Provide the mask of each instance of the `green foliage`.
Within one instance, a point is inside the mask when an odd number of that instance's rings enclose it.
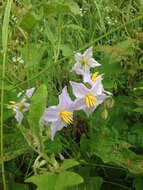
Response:
[[[141,0],[130,1],[114,0],[100,1],[82,0],[52,0],[46,1],[22,0],[20,1],[13,1],[11,12],[4,1],[0,5],[0,51],[0,61],[2,62],[3,51],[8,43],[7,54],[7,64],[4,90],[5,92],[4,107],[4,155],[7,184],[10,189],[33,190],[36,188],[31,184],[24,184],[24,179],[37,185],[37,189],[42,190],[46,189],[69,190],[115,190],[131,189],[142,190],[143,156],[143,124],[143,81],[143,61],[142,4]],[[74,54],[78,52],[83,53],[89,46],[93,46],[93,56],[102,66],[91,69],[92,73],[97,71],[103,75],[103,87],[111,92],[113,97],[110,101],[106,101],[97,108],[93,114],[88,117],[81,111],[77,111],[77,115],[74,113],[74,124],[65,128],[56,135],[53,142],[50,138],[50,124],[43,127],[39,126],[39,122],[46,106],[58,105],[58,96],[66,84],[71,97],[73,98],[69,81],[73,81],[82,82],[82,77],[70,71],[75,63]],[[24,122],[16,128],[16,121],[12,110],[6,110],[10,100],[18,101],[17,94],[20,91],[25,90],[33,86],[38,87],[29,101],[30,105],[30,110],[24,113]],[[8,30],[8,16],[10,16],[9,33]],[[31,147],[35,153],[31,156]],[[8,15],[4,18],[4,12]],[[2,81],[2,77],[0,73],[0,81]],[[0,181],[0,189],[3,188]],[[3,70],[2,65],[0,65],[0,69]],[[26,153],[30,153],[28,157]],[[14,170],[15,175],[12,175]]]
[[[41,117],[44,112],[45,107],[46,105],[47,93],[47,89],[45,85],[41,85],[36,91],[34,95],[32,96],[30,108],[29,113],[29,122],[31,130],[38,136],[39,136],[40,129],[39,126],[39,122]]]
[[[35,183],[38,187],[38,189],[36,190],[53,190],[51,189],[56,190],[64,190],[65,187],[71,186],[79,184],[83,182],[83,179],[77,174],[73,172],[63,171],[64,172],[60,172],[60,174],[51,173],[35,176],[31,177],[27,179],[26,178],[26,182],[31,182]]]
[[[143,182],[143,181],[140,177],[136,177],[138,178],[135,178],[133,182],[133,186],[135,187],[135,190],[142,190]]]
[[[100,132],[96,133],[91,139],[90,145],[91,147],[91,152],[93,152],[98,156],[106,163],[114,163],[120,166],[124,167],[133,173],[143,173],[142,164],[143,157],[134,153],[134,152],[128,149],[132,146],[125,141],[123,141],[110,137],[108,133],[109,133],[108,129],[103,127],[102,128],[102,132],[100,129]]]
[[[30,13],[26,13],[23,17],[23,18],[20,24],[20,27],[27,32],[31,32],[33,28],[34,28],[37,23],[37,21],[35,17]]]

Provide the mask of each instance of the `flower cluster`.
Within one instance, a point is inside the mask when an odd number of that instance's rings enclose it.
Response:
[[[98,105],[102,103],[104,99],[108,98],[111,93],[107,91],[104,90],[102,83],[102,75],[98,76],[98,72],[96,72],[92,75],[91,76],[90,69],[92,67],[96,67],[101,65],[96,61],[96,60],[92,58],[93,54],[92,51],[92,47],[88,48],[83,54],[77,53],[75,55],[76,64],[75,65],[72,69],[72,71],[74,71],[78,74],[83,76],[83,80],[84,84],[85,82],[89,83],[91,87],[90,89],[86,87],[83,83],[78,83],[71,81],[70,80],[71,87],[72,85],[73,92],[76,98],[74,102],[71,100],[67,91],[67,87],[65,86],[62,91],[61,95],[59,97],[59,104],[56,106],[52,106],[48,108],[46,108],[41,120],[51,124],[51,138],[53,141],[56,131],[60,131],[62,128],[67,126],[68,125],[73,123],[73,111],[76,110],[84,110],[85,112],[88,116],[95,110]]]
[[[44,113],[41,118],[39,123],[41,127],[45,124],[49,124],[51,125],[50,130],[51,128],[51,138],[53,141],[56,131],[59,131],[64,127],[73,123],[73,111],[76,110],[83,110],[89,116],[97,107],[100,104],[104,101],[104,99],[108,98],[111,93],[105,90],[104,89],[102,83],[102,76],[101,74],[100,76],[98,72],[96,72],[92,75],[90,72],[90,68],[100,66],[100,64],[93,58],[92,47],[88,48],[83,54],[80,53],[76,53],[75,56],[76,63],[75,64],[71,71],[75,71],[78,75],[82,75],[83,77],[83,83],[79,83],[71,81],[70,80],[71,87],[72,85],[73,92],[76,98],[73,102],[69,95],[67,90],[67,86],[64,87],[61,94],[59,96],[59,104],[55,106],[51,106],[45,109]],[[23,112],[28,111],[30,105],[27,101],[27,99],[31,97],[35,89],[36,88],[32,88],[28,90],[27,89],[26,93],[20,102],[18,103],[11,101],[9,107],[13,109],[16,115],[15,116],[15,117],[20,125],[21,124],[23,117]],[[84,83],[88,83],[90,86],[90,88],[87,88]],[[18,97],[21,96],[22,92],[18,94]]]

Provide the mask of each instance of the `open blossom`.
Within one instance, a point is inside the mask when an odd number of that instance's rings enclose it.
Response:
[[[91,74],[85,74],[83,77],[83,82],[88,83],[91,85],[92,88],[93,84],[94,86],[98,78],[102,78],[100,79],[103,80],[103,74],[99,75],[99,72],[95,72],[91,77]],[[108,95],[112,95],[112,93],[109,93],[111,92],[105,90],[102,85],[102,92],[108,94]]]
[[[26,92],[26,93],[20,102],[16,103],[15,101],[10,101],[11,104],[9,105],[8,106],[9,109],[13,109],[14,113],[15,113],[15,117],[19,124],[21,124],[23,119],[23,114],[24,112],[29,110],[30,104],[26,102],[27,100],[27,98],[31,98],[33,93],[35,89],[36,88],[30,88],[32,89],[28,89]],[[18,93],[17,97],[20,97],[21,96],[23,92],[19,92],[21,93]]]
[[[67,87],[65,86],[62,91],[61,95],[59,97],[59,104],[57,106],[53,106],[46,108],[44,113],[41,119],[41,120],[46,122],[47,123],[51,123],[51,138],[53,141],[56,131],[60,131],[63,127],[65,127],[69,124],[73,123],[73,110],[77,109],[74,103],[70,98],[67,91]]]
[[[83,74],[88,73],[89,75],[90,71],[90,67],[96,67],[101,65],[93,58],[91,57],[93,56],[92,47],[88,48],[83,54],[79,53],[76,53],[75,55],[76,63],[72,69],[73,72],[74,70],[77,74],[81,75],[85,75]]]
[[[88,115],[95,110],[97,106],[103,102],[103,100],[109,97],[105,92],[103,87],[102,84],[101,79],[102,75],[100,75],[93,86],[89,89],[83,84],[82,83],[70,82],[73,90],[73,92],[76,97],[77,98],[75,102],[76,106],[80,109],[83,109],[87,115]]]

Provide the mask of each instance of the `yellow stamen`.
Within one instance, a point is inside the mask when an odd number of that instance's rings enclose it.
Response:
[[[91,99],[92,104],[96,107],[96,105],[93,99]]]
[[[16,103],[15,101],[9,101],[9,103],[13,104],[17,104]]]
[[[91,94],[87,94],[86,97],[86,104],[89,109],[91,105],[92,106],[95,106],[96,107],[95,101],[97,101],[97,99],[93,96]]]
[[[96,82],[98,77],[99,72],[95,72],[92,76],[91,80],[94,82]]]
[[[90,101],[88,96],[86,96],[86,104],[89,109],[90,106]]]
[[[68,124],[72,123],[73,122],[73,118],[71,116],[74,114],[71,112],[69,112],[63,109],[64,110],[61,110],[59,114],[62,119]]]

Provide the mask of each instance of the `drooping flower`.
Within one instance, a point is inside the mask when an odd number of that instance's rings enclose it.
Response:
[[[80,53],[76,53],[75,56],[76,63],[72,69],[73,72],[74,70],[77,74],[81,75],[84,75],[86,73],[90,74],[90,67],[96,67],[101,65],[93,58],[91,57],[93,56],[92,47],[88,48],[83,54]]]
[[[24,112],[29,110],[30,105],[27,101],[27,99],[32,97],[33,91],[34,93],[35,88],[31,88],[31,89],[26,90],[26,94],[24,96],[21,100],[21,101],[17,103],[14,101],[8,101],[10,102],[10,106],[9,104],[8,107],[9,109],[13,109],[14,113],[15,113],[15,117],[19,124],[21,124],[23,119],[23,114]],[[21,93],[18,93],[17,97],[20,97],[21,96],[23,92],[19,92]]]
[[[87,115],[88,115],[95,110],[97,106],[103,102],[103,100],[109,97],[105,92],[101,81],[102,75],[100,75],[97,79],[93,86],[90,89],[85,86],[84,84],[80,83],[72,82],[72,81],[70,82],[73,90],[73,92],[76,97],[77,98],[75,102],[76,106],[80,109],[83,109]]]
[[[77,109],[73,101],[71,100],[67,91],[67,87],[65,86],[62,91],[61,95],[59,97],[59,104],[57,106],[53,106],[46,108],[44,113],[42,117],[42,120],[46,121],[48,124],[50,121],[51,125],[51,138],[53,141],[56,131],[60,131],[63,127],[65,127],[70,124],[73,123],[73,110]]]

